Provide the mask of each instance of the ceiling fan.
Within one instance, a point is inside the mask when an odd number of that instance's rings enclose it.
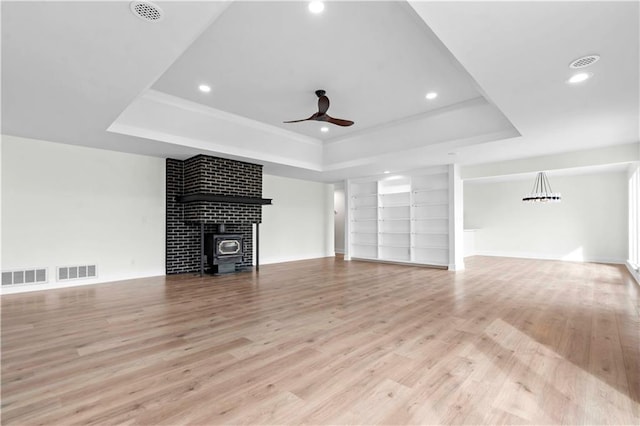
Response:
[[[339,119],[331,117],[326,114],[330,104],[329,100],[327,96],[325,96],[326,92],[325,90],[316,90],[315,93],[318,97],[318,112],[313,114],[312,116],[306,119],[297,120],[289,121],[284,121],[284,123],[293,123],[307,121],[318,121],[331,123],[340,126],[350,126],[354,124],[354,122],[349,120]]]

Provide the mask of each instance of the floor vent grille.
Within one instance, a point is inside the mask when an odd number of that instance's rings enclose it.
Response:
[[[47,268],[26,268],[28,269],[12,270],[2,271],[2,286],[8,285],[27,284],[42,284],[48,282],[48,277]]]
[[[79,279],[89,278],[93,278],[97,277],[97,265],[83,265],[79,266],[65,266],[57,268],[57,281],[65,281]]]

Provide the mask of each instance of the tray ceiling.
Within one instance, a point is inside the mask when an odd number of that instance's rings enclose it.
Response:
[[[161,22],[144,22],[131,14],[128,2],[2,2],[2,131],[7,134],[149,155],[183,158],[202,153],[264,164],[267,173],[325,181],[454,162],[471,164],[603,146],[638,142],[638,3],[626,2],[328,2],[322,15],[310,15],[305,2],[158,2],[165,14]],[[331,126],[328,133],[320,133],[321,122],[285,124],[281,121],[306,118],[317,109],[316,89],[325,89],[332,103],[328,114],[357,122],[350,128]],[[569,61],[586,54],[599,54],[602,59],[590,68],[595,77],[580,87],[568,87]],[[200,83],[212,86],[209,94],[198,91]],[[439,93],[435,100],[424,99],[429,90]]]

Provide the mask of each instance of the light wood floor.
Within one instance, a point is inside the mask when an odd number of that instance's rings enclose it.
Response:
[[[639,424],[640,379],[640,328],[637,286],[622,266],[476,257],[467,259],[467,270],[459,273],[415,267],[324,259],[263,266],[260,272],[221,277],[171,276],[2,297],[2,424],[8,424],[293,424]]]

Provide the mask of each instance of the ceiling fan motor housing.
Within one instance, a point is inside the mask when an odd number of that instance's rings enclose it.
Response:
[[[346,127],[353,125],[354,121],[334,118],[326,114],[330,104],[328,97],[325,97],[326,91],[321,89],[317,89],[315,93],[319,99],[318,102],[318,112],[315,113],[310,117],[306,119],[288,121],[284,121],[284,123],[294,123],[306,121],[318,121],[327,122],[336,125]]]

